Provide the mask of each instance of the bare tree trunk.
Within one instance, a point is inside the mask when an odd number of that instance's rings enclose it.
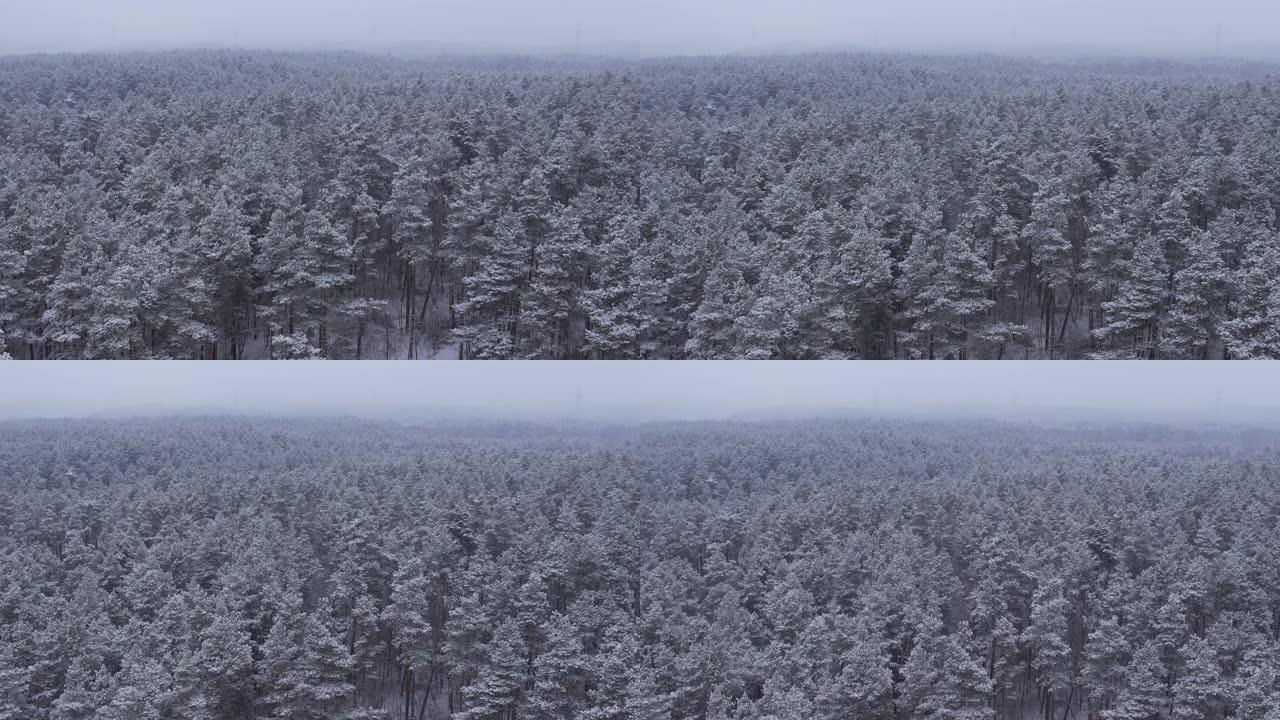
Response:
[[[432,691],[436,683],[436,669],[433,663],[427,679],[426,687],[423,694],[422,700],[420,704],[417,716],[418,720],[422,720],[424,716],[427,704],[432,694]]]
[[[1058,337],[1057,344],[1064,347],[1065,333],[1070,317],[1071,310],[1074,299],[1076,293],[1075,288],[1075,283],[1072,283],[1061,326]]]

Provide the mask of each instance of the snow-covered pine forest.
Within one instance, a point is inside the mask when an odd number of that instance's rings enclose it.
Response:
[[[993,58],[852,55],[623,61],[499,59],[408,60],[350,54],[208,53],[34,56],[0,59],[0,351],[17,358],[1083,358],[1251,358],[1280,356],[1280,89],[1275,66],[1117,61],[1047,62]]]
[[[1280,710],[1280,439],[1274,431],[1192,431],[1150,427],[1030,427],[981,422],[851,421],[677,424],[606,427],[455,423],[418,426],[354,420],[173,419],[8,422],[0,435],[0,717],[28,720],[242,720],[246,718],[705,720],[1085,720],[1272,720]]]

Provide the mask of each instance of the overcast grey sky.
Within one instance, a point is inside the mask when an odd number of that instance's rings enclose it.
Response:
[[[785,47],[855,46],[888,49],[1029,49],[1066,45],[1139,53],[1214,54],[1219,25],[1225,55],[1245,55],[1280,46],[1280,2],[1273,0],[735,0],[0,0],[0,54],[94,49],[204,46],[398,48],[409,47],[557,52],[575,49],[579,24],[583,51],[607,54],[724,52]]]
[[[596,418],[614,420],[693,419],[776,416],[797,417],[842,413],[944,417],[965,416],[1074,420],[1219,421],[1280,425],[1280,363],[1014,362],[986,363],[904,362],[605,362],[565,363],[281,362],[165,363],[125,362],[0,362],[0,418],[49,417],[112,414],[160,414],[185,410],[266,414],[345,414],[402,417]]]

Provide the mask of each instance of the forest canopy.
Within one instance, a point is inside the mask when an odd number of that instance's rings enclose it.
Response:
[[[246,718],[716,720],[1024,720],[1272,720],[1280,700],[1280,435],[1237,428],[1197,431],[1141,426],[1034,427],[993,422],[858,420],[596,426],[483,423],[394,424],[366,421],[214,418],[8,422],[0,430],[0,717],[28,720],[132,719],[239,720]]]
[[[614,61],[495,58],[408,60],[350,54],[210,52],[0,58],[0,353],[22,358],[1078,358],[1280,358],[1280,103],[1274,66],[1126,61],[1052,62],[984,57],[829,55]]]

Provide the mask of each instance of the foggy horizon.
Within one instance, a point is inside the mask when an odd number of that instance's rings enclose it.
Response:
[[[136,51],[211,48],[278,50],[351,50],[400,53],[495,53],[645,56],[808,51],[841,49],[865,51],[1043,53],[1251,58],[1280,58],[1280,6],[1252,0],[1225,0],[1206,10],[1200,2],[1141,0],[1113,4],[1091,0],[978,0],[961,4],[930,0],[905,3],[812,1],[798,5],[769,0],[708,0],[694,4],[666,0],[632,3],[572,0],[551,6],[507,0],[425,0],[374,0],[358,4],[329,1],[274,0],[267,2],[173,3],[156,0],[56,0],[41,4],[0,0],[7,22],[0,30],[0,55],[102,51]]]
[[[947,419],[981,418],[1049,422],[1150,422],[1158,424],[1204,423],[1273,426],[1280,422],[1280,386],[1269,363],[1238,363],[1228,375],[1215,362],[1147,364],[1118,362],[1008,363],[877,363],[623,362],[568,365],[535,362],[481,363],[431,363],[428,371],[412,363],[389,363],[370,374],[358,363],[124,363],[10,363],[8,380],[0,391],[0,420],[217,414],[294,417],[349,416],[413,421],[437,419],[560,420],[639,422],[671,420],[788,419],[859,416]]]

